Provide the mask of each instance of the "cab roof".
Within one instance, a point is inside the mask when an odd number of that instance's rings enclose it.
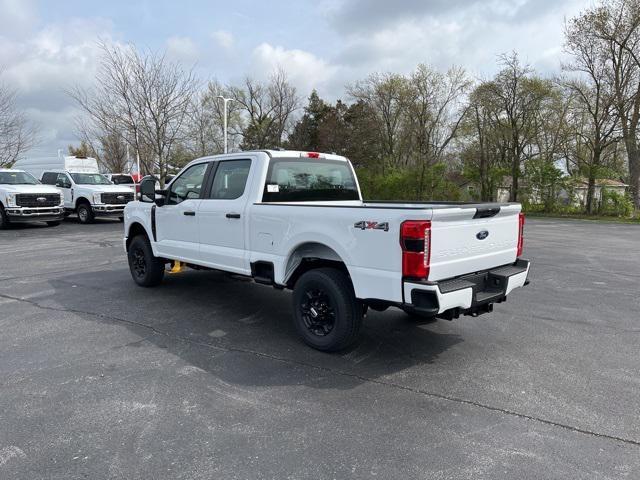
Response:
[[[293,157],[310,158],[316,158],[332,160],[336,160],[347,161],[346,157],[332,153],[313,152],[292,150],[259,150],[268,154],[273,158],[289,158]]]

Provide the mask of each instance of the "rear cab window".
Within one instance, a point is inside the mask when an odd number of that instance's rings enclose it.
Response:
[[[270,162],[263,193],[263,202],[287,202],[360,200],[358,189],[350,164],[345,161],[336,160],[296,158],[290,159],[274,158]]]
[[[135,183],[132,176],[128,175],[111,175],[111,180],[114,184],[119,185],[125,184],[127,185],[131,185],[135,184]]]
[[[58,177],[58,173],[52,172],[45,172],[42,176],[42,183],[45,184],[51,185],[55,185]]]

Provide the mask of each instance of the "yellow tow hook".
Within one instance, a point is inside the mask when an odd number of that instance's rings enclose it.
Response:
[[[183,265],[181,261],[174,260],[172,263],[171,268],[168,273],[170,274],[174,274],[181,273],[183,269]]]

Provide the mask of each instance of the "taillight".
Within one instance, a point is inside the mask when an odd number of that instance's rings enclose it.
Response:
[[[431,221],[406,221],[401,224],[401,231],[400,240],[402,251],[402,267],[403,277],[407,277],[421,279],[427,279],[429,275],[430,265],[431,237]]]
[[[307,155],[308,158],[320,158],[320,153],[318,152],[308,152]]]
[[[519,213],[519,227],[518,236],[517,253],[517,257],[521,256],[523,252],[524,240],[524,232],[525,216],[523,212]]]

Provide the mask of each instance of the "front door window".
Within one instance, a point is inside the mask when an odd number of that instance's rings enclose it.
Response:
[[[167,199],[167,205],[176,205],[188,199],[199,199],[208,163],[201,163],[191,166],[186,170],[176,179],[171,184]]]

